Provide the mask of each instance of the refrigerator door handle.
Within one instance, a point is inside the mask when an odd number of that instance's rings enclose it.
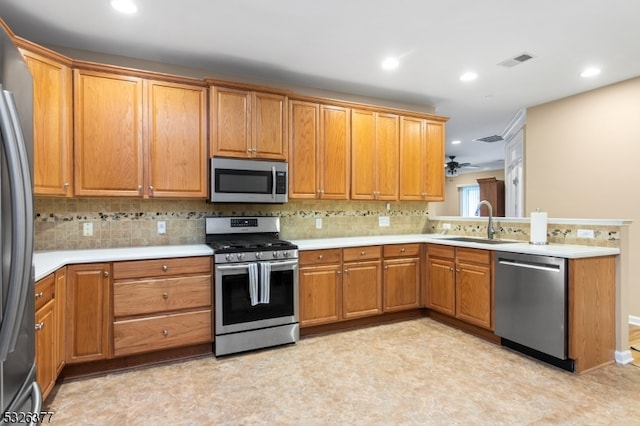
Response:
[[[21,320],[27,295],[28,287],[25,283],[25,265],[27,258],[31,261],[32,252],[27,254],[27,239],[32,241],[33,235],[27,235],[26,224],[34,213],[23,210],[28,206],[25,199],[32,191],[24,182],[23,158],[19,150],[16,133],[21,131],[15,127],[7,99],[13,104],[13,99],[0,87],[0,128],[6,159],[10,193],[13,224],[11,232],[12,243],[11,248],[11,257],[9,277],[9,287],[5,304],[5,310],[0,331],[0,362],[4,362],[9,352],[13,351],[19,331],[17,325]]]

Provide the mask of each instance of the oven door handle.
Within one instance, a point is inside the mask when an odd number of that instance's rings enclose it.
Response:
[[[281,261],[269,262],[267,263],[271,263],[271,267],[274,268],[284,266],[297,266],[299,262],[297,261],[299,260],[292,260],[288,261]]]
[[[234,265],[224,265],[216,266],[217,271],[218,270],[237,270],[248,269],[250,265],[251,264],[238,264]]]

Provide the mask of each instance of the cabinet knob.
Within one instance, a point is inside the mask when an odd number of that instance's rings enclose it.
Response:
[[[44,322],[40,322],[40,323],[35,324],[35,330],[38,331],[43,329],[44,327]]]
[[[162,296],[164,300],[168,299],[168,293],[164,292]]]
[[[63,188],[65,191],[69,188],[70,184],[68,182],[64,182],[66,183],[63,183]]]
[[[168,331],[167,329],[163,329],[162,333],[164,337],[165,336],[168,336]]]
[[[454,271],[459,272],[460,272],[460,269],[455,268],[457,269]]]
[[[109,272],[107,271],[103,271],[103,276],[105,277],[109,277]]]
[[[44,294],[43,292],[40,292],[35,294],[35,298],[41,298],[45,295]]]
[[[384,269],[387,270],[390,268],[388,266],[384,266]]]
[[[142,185],[138,185],[137,190],[138,188],[138,192],[141,192],[143,187]]]
[[[323,259],[323,255],[321,253],[319,256],[318,254],[318,259],[322,260]]]
[[[365,255],[367,253],[365,251],[361,251],[361,255]]]
[[[452,273],[454,270],[454,268],[450,267],[449,269]]]
[[[342,272],[339,270],[337,270],[336,273],[337,275],[341,275]]]
[[[150,185],[149,186],[149,191],[152,192],[154,191],[154,186]]]
[[[344,273],[348,273],[349,271],[350,270],[346,269],[345,268]]]
[[[402,252],[402,253],[406,251],[405,248],[401,248],[400,252]]]
[[[168,270],[168,266],[167,265],[163,265],[162,268],[162,270],[166,272]]]

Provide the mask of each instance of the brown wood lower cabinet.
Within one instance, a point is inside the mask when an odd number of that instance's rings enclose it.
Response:
[[[350,319],[374,315],[382,313],[382,283],[381,246],[376,246],[343,248],[343,290],[342,294],[343,300],[343,319]]]
[[[99,263],[97,264],[80,264],[67,266],[66,319],[66,360],[67,364],[108,359],[111,355],[111,263]]]
[[[421,273],[420,262],[421,244],[397,244],[395,245],[385,245],[383,249],[384,254],[383,301],[383,308],[384,312],[391,312],[420,307],[420,293]]]
[[[300,323],[301,327],[325,324],[342,320],[342,249],[329,249],[327,250],[316,250],[300,252],[299,259],[300,266],[299,275]]]
[[[57,364],[56,347],[56,340],[57,329],[56,316],[57,310],[55,297],[55,284],[54,273],[36,282],[35,289],[35,347],[36,379],[41,389],[44,398],[46,398],[55,385],[57,375],[56,368]]]
[[[210,257],[191,257],[184,258],[118,262],[113,263],[113,355],[116,357],[208,342],[212,342],[212,266]]]
[[[427,265],[428,271],[426,304],[429,308],[447,315],[455,317],[466,322],[489,330],[493,330],[493,290],[492,267],[492,252],[486,250],[428,244],[427,249]]]

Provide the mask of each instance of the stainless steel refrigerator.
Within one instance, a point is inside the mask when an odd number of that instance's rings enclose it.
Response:
[[[0,423],[14,423],[21,420],[12,414],[17,412],[36,413],[40,411],[42,399],[40,390],[35,380],[35,337],[33,253],[33,195],[32,191],[33,147],[33,80],[24,60],[8,35],[0,28],[0,137],[2,145],[0,153],[0,273],[2,280],[2,291],[0,296],[0,401],[2,408]]]

